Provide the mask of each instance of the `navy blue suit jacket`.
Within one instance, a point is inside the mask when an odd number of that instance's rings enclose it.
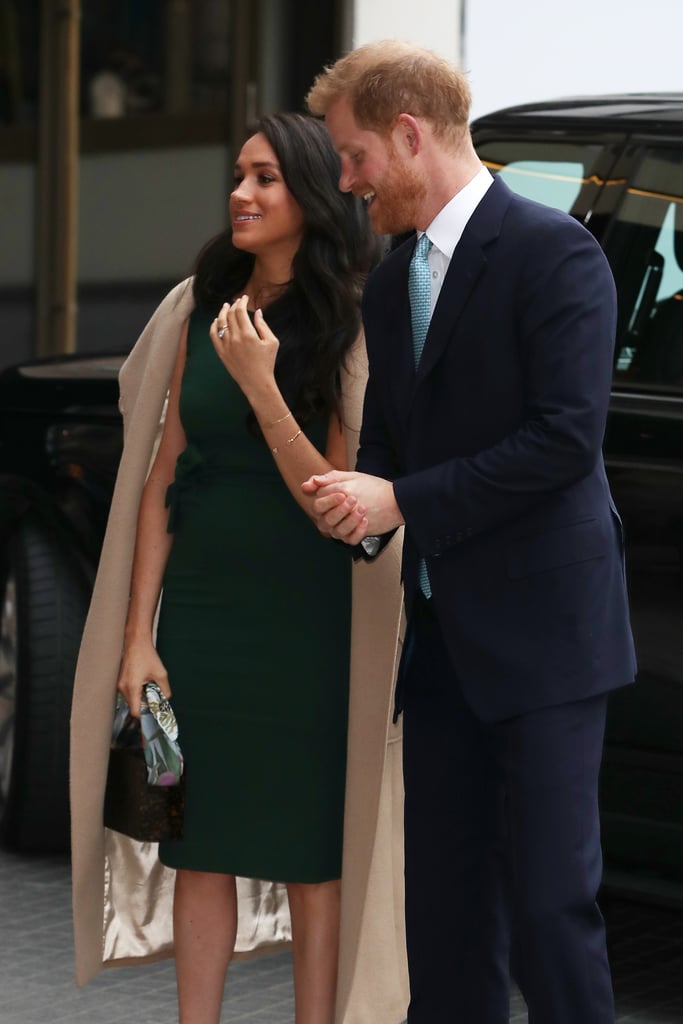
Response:
[[[609,491],[601,451],[611,385],[616,308],[613,278],[599,245],[584,228],[568,216],[515,195],[497,178],[474,212],[456,248],[432,318],[419,368],[414,370],[407,281],[414,241],[408,241],[385,259],[367,282],[362,308],[370,368],[357,469],[393,480],[396,498],[406,522],[403,575],[408,615],[416,592],[419,558],[426,557],[438,619],[466,698],[480,718],[491,721],[604,692],[633,680],[635,661],[626,594],[621,524]]]

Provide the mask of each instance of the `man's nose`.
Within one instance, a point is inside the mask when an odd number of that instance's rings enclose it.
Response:
[[[355,179],[352,171],[342,163],[342,167],[339,182],[339,189],[343,192],[348,192],[352,190],[352,186]]]

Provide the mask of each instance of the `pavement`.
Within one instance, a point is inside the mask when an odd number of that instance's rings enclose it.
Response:
[[[81,990],[74,983],[70,905],[70,869],[67,857],[25,857],[0,850],[0,1024],[172,1024],[177,1018],[173,961],[141,967],[106,970]],[[619,1024],[683,1024],[683,911],[612,899],[606,905],[606,916],[617,1003]],[[234,964],[229,972],[221,1024],[294,1024],[294,1007],[291,977],[291,955],[285,953]],[[510,1024],[526,1024],[527,1016],[521,997],[515,991],[512,998]],[[452,1024],[477,1024],[458,1019],[456,1010]]]

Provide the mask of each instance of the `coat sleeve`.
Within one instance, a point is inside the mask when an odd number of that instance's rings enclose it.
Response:
[[[356,466],[359,471],[392,480],[400,473],[397,439],[392,437],[384,407],[387,379],[394,367],[384,365],[387,350],[391,346],[386,334],[393,330],[391,323],[387,327],[387,292],[392,290],[390,265],[396,262],[394,258],[388,257],[370,277],[364,292],[362,310],[368,361],[368,377],[364,396],[362,422]]]

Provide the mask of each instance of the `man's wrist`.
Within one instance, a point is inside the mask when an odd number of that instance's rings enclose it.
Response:
[[[394,528],[405,525],[405,520],[396,498],[393,481],[391,484],[391,493],[393,504]]]

